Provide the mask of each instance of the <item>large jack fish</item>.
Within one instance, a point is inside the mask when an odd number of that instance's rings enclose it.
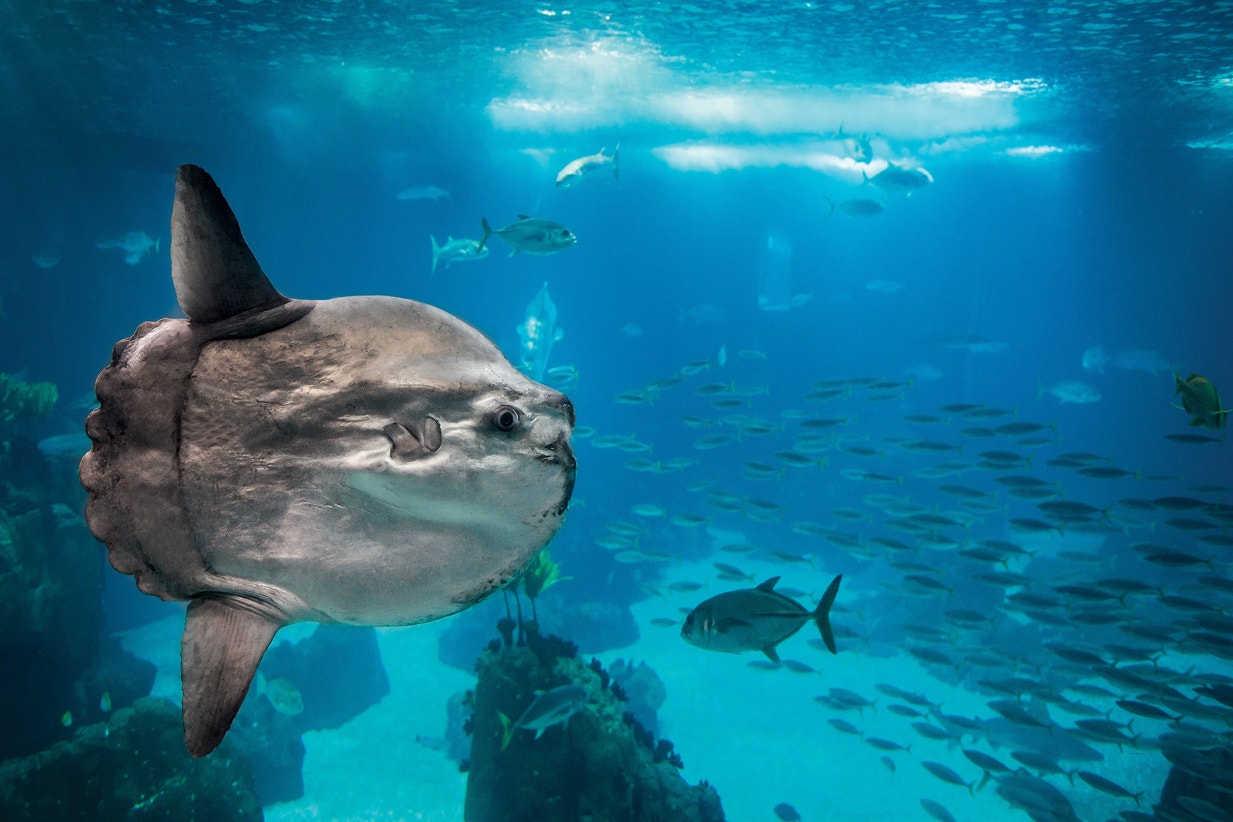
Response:
[[[89,528],[109,549],[111,563],[151,596],[190,600],[181,650],[186,747],[193,756],[206,755],[222,742],[272,636],[284,625],[304,620],[362,625],[408,625],[440,618],[475,604],[513,579],[558,530],[570,498],[577,466],[570,444],[575,412],[565,395],[526,378],[480,332],[444,311],[418,302],[381,296],[349,297],[314,302],[287,299],[272,286],[241,235],[237,221],[214,181],[200,167],[179,168],[172,219],[172,277],[184,318],[147,322],[118,344],[95,386],[100,405],[85,422],[93,447],[80,464]]]

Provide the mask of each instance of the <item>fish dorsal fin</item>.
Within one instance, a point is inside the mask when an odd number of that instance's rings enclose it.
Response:
[[[780,576],[775,576],[756,586],[756,590],[767,592],[773,592],[774,587],[780,579]]]
[[[263,655],[282,622],[235,598],[195,598],[188,606],[182,644],[182,676],[185,743],[190,754],[198,758],[210,753],[219,745],[239,710]]]
[[[529,216],[524,214],[519,214],[517,215],[516,215],[518,220],[528,220],[533,219]]]
[[[219,188],[207,172],[194,165],[181,165],[178,170],[171,226],[172,277],[179,305],[191,322],[206,324],[215,323],[244,314],[278,307],[289,302],[269,281],[243,238],[238,222]]]

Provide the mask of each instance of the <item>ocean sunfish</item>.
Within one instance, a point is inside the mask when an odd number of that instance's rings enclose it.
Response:
[[[574,485],[576,464],[570,443],[575,411],[567,397],[520,374],[482,333],[439,308],[409,300],[374,295],[310,301],[288,299],[277,291],[258,265],[224,196],[206,171],[184,165],[178,171],[172,219],[172,274],[178,301],[187,318],[144,323],[117,346],[95,385],[100,405],[85,421],[92,448],[81,461],[80,477],[89,495],[85,518],[93,534],[108,545],[112,566],[135,577],[141,591],[167,600],[190,600],[181,650],[186,747],[195,757],[207,754],[221,742],[276,631],[287,623],[311,621],[364,625],[414,625],[464,610],[513,580],[560,528]]]

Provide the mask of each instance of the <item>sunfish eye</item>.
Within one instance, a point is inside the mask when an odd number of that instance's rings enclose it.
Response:
[[[514,407],[507,405],[502,405],[495,410],[492,416],[493,423],[497,429],[503,432],[508,432],[514,429],[518,424],[521,418],[521,413]]]

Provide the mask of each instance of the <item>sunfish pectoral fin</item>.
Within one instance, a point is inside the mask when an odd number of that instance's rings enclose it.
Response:
[[[186,748],[193,757],[201,757],[213,751],[221,742],[237,714],[264,653],[283,622],[269,614],[232,597],[195,598],[188,606],[185,629],[182,639],[182,661],[183,710]]]
[[[409,460],[435,453],[442,445],[442,434],[439,421],[435,417],[427,416],[419,420],[406,423],[389,423],[382,430],[392,441],[391,457],[400,460]]]

